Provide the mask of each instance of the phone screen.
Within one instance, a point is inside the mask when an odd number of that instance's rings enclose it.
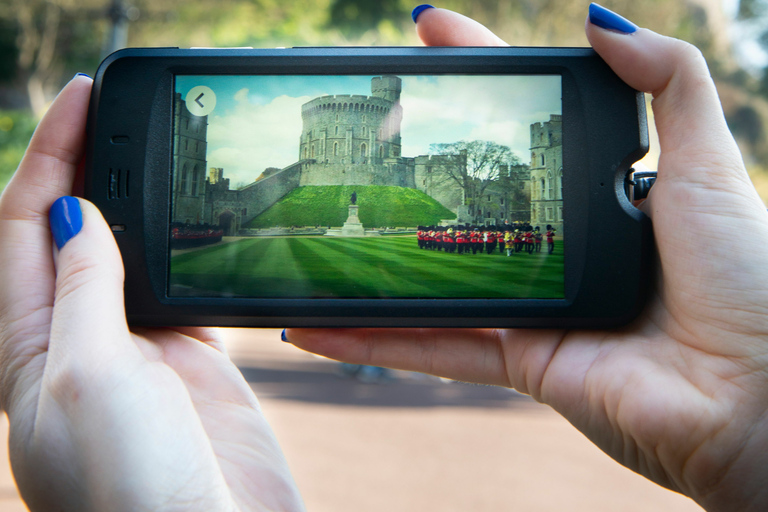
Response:
[[[168,296],[175,297],[317,298],[484,298],[563,299],[564,292],[562,76],[554,75],[399,75],[373,76],[349,75],[179,75],[175,77]]]

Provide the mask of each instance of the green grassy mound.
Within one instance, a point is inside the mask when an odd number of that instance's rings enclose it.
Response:
[[[296,188],[267,210],[243,227],[250,228],[267,228],[277,226],[342,226],[348,216],[348,207],[352,193],[356,191],[360,222],[367,228],[384,227],[430,225],[439,223],[441,219],[455,219],[456,215],[429,196],[417,190],[408,187],[372,186],[309,186]]]

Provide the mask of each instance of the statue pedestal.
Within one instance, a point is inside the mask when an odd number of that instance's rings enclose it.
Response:
[[[365,231],[363,226],[359,219],[358,214],[359,205],[349,205],[349,211],[348,218],[344,224],[341,231],[341,236],[350,237],[361,237],[365,236]]]
[[[380,236],[380,234],[377,230],[373,229],[366,232],[362,224],[359,219],[358,214],[359,206],[355,205],[349,205],[349,210],[348,217],[342,228],[343,229],[328,229],[325,236],[352,237],[363,237]]]

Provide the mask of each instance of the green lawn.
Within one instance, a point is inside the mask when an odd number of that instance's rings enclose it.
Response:
[[[171,286],[173,295],[215,295],[261,297],[457,297],[562,298],[564,293],[562,244],[558,244],[558,253],[549,256],[546,252],[530,254],[520,253],[507,257],[497,251],[493,254],[449,254],[418,249],[415,236],[358,238],[308,237],[252,238],[177,255],[171,259]]]

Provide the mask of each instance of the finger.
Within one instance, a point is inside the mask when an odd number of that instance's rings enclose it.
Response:
[[[58,250],[56,261],[56,282],[47,365],[57,365],[63,361],[77,361],[77,366],[96,368],[111,360],[122,359],[127,364],[130,357],[142,357],[130,337],[125,317],[123,298],[124,272],[121,256],[111,232],[97,208],[87,201],[72,197],[63,197],[56,201],[51,209],[51,227]]]
[[[522,330],[505,332],[491,329],[286,329],[283,339],[304,350],[338,360],[355,364],[372,365],[430,374],[457,380],[485,384],[517,387],[522,391],[528,391],[525,381],[528,370],[518,371],[517,364],[509,365],[504,352],[518,356],[522,353],[526,353],[532,367],[541,363],[540,358],[531,356],[537,345],[550,347],[557,344],[562,338],[562,333],[548,330]]]
[[[681,324],[673,335],[713,354],[724,348],[719,343],[702,345],[705,340],[718,338],[722,333],[711,335],[715,327],[736,333],[753,325],[751,315],[762,312],[754,307],[765,302],[753,298],[764,294],[765,259],[749,245],[717,243],[714,237],[724,233],[749,233],[754,241],[768,239],[768,215],[747,174],[739,151],[726,124],[715,86],[701,53],[688,43],[659,35],[647,29],[638,29],[603,8],[592,3],[586,25],[587,36],[594,48],[621,79],[636,89],[653,94],[653,110],[661,148],[657,179],[641,209],[652,217],[663,279],[663,299],[668,310]]]
[[[0,336],[0,388],[2,392],[2,405],[7,406],[19,374],[25,372],[29,379],[36,381],[41,375],[49,338],[54,288],[54,271],[51,256],[51,236],[48,221],[48,211],[55,198],[67,193],[81,158],[91,80],[83,76],[78,76],[70,82],[58,96],[37,128],[18,170],[0,197],[0,236],[3,241],[0,251],[0,316],[3,326]]]
[[[462,15],[449,10],[430,7],[419,6],[414,11],[417,33],[426,46],[508,46],[505,42],[488,29],[479,23]]]
[[[683,155],[681,165],[666,166],[665,176],[660,175],[658,179],[671,181],[684,176],[687,182],[716,187],[722,185],[723,179],[736,178],[742,181],[748,181],[738,150],[725,121],[717,93],[706,63],[698,49],[687,43],[673,38],[662,36],[646,29],[640,29],[627,33],[620,30],[632,30],[631,25],[622,25],[618,16],[592,3],[586,26],[587,37],[594,48],[623,81],[635,89],[653,94],[654,115],[663,158],[669,160],[677,155]],[[606,28],[596,25],[602,16],[606,16],[611,27],[611,15],[617,16],[616,29]]]
[[[84,75],[78,75],[64,87],[37,127],[19,167],[5,189],[0,207],[0,220],[13,219],[31,219],[43,225],[47,232],[47,217],[49,208],[55,199],[61,196],[70,194],[77,167],[82,160],[87,112],[92,80]]]

